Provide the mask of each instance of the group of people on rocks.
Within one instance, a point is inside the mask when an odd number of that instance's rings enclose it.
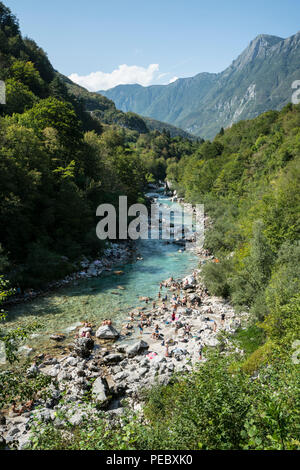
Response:
[[[169,344],[169,340],[165,340],[164,335],[156,319],[159,312],[164,313],[171,310],[171,316],[170,321],[175,324],[174,335],[176,336],[181,326],[179,323],[179,317],[177,312],[179,307],[189,308],[193,307],[195,308],[199,307],[201,303],[201,299],[207,295],[206,289],[202,288],[198,293],[194,300],[189,300],[186,293],[182,294],[182,289],[185,283],[176,281],[172,277],[159,285],[158,300],[153,300],[152,305],[152,311],[146,313],[142,311],[137,313],[131,312],[130,315],[129,321],[125,326],[125,330],[133,330],[135,321],[137,321],[136,325],[141,335],[144,333],[144,329],[151,328],[154,324],[154,328],[151,333],[147,332],[147,334],[151,334],[151,338],[158,341],[161,341],[161,345],[165,347],[165,356],[170,357]],[[181,331],[182,331],[182,342],[188,342],[190,337],[192,336],[190,323],[186,323]],[[168,296],[162,292],[164,286],[173,292],[169,300],[169,306],[167,306]],[[203,345],[200,341],[199,352],[199,359],[202,360]],[[217,324],[215,321],[208,319],[213,322],[213,330],[217,331]],[[145,297],[143,300],[148,305],[150,299]],[[213,313],[211,309],[209,309],[208,313]],[[197,273],[192,273],[195,278]],[[177,341],[172,340],[175,345]]]
[[[176,282],[172,277],[167,281],[160,283],[160,288],[158,294],[158,303],[155,299],[152,304],[152,311],[148,312],[141,311],[130,313],[129,321],[123,327],[122,333],[126,335],[131,334],[129,330],[133,330],[135,322],[138,329],[142,336],[145,327],[147,329],[154,325],[154,329],[151,333],[147,332],[147,334],[151,334],[151,338],[158,341],[161,341],[161,345],[166,347],[165,354],[167,358],[170,355],[169,348],[169,341],[165,340],[164,335],[157,321],[158,312],[164,313],[170,310],[171,316],[170,321],[175,324],[174,334],[177,335],[179,330],[182,326],[179,323],[178,307],[190,308],[192,307],[196,308],[200,306],[202,300],[207,294],[207,290],[203,287],[199,289],[197,295],[194,300],[189,300],[185,292],[183,295],[181,289],[184,283]],[[185,322],[184,327],[181,331],[182,335],[181,342],[188,342],[192,335],[191,330],[191,325]],[[84,337],[91,337],[91,323],[84,323],[79,336]],[[168,307],[166,303],[168,299],[168,294],[162,295],[162,291],[163,287],[173,290]],[[213,323],[212,329],[215,333],[217,330],[217,323],[208,316],[204,319]],[[199,347],[199,359],[202,360],[203,346],[200,340]],[[102,321],[102,326],[106,325],[111,326],[112,322],[109,318]],[[222,326],[224,326],[225,320],[225,314],[222,312],[220,321]],[[209,314],[213,314],[213,309],[210,307],[205,311]],[[142,299],[148,304],[150,298],[146,297]],[[178,342],[171,339],[175,345]],[[199,331],[200,335],[204,330]],[[195,273],[192,274],[196,277]]]

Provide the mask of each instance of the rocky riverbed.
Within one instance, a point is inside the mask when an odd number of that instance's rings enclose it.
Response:
[[[209,296],[201,281],[201,270],[195,270],[192,275],[180,280],[169,279],[162,282],[158,289],[159,293],[157,299],[141,298],[141,306],[131,312],[121,331],[117,331],[109,320],[100,325],[83,324],[78,331],[73,344],[69,345],[70,353],[61,357],[39,356],[26,372],[30,376],[44,374],[52,378],[47,400],[37,399],[28,409],[24,408],[18,411],[14,406],[7,414],[1,416],[0,425],[0,438],[8,447],[24,449],[30,441],[33,427],[36,421],[44,423],[53,422],[55,427],[60,428],[68,421],[72,426],[80,425],[83,419],[103,414],[108,420],[117,419],[124,411],[124,400],[132,410],[140,410],[142,406],[141,390],[152,387],[155,383],[168,384],[175,372],[189,372],[196,365],[206,361],[205,355],[206,347],[219,347],[224,355],[233,348],[230,337],[247,317],[246,313],[236,314],[230,304],[220,298]],[[203,250],[199,249],[200,262],[207,260],[208,256]],[[223,330],[229,333],[220,342],[220,334]]]
[[[4,303],[5,307],[25,302],[31,301],[39,296],[46,295],[51,291],[67,286],[67,285],[76,283],[81,280],[100,276],[107,271],[111,271],[114,265],[125,263],[129,258],[133,256],[135,250],[133,244],[129,241],[126,243],[111,243],[109,247],[104,250],[100,258],[92,261],[84,256],[81,259],[78,263],[80,269],[60,280],[49,283],[45,288],[40,290],[28,289],[23,293],[18,292],[21,289],[16,289],[16,293],[8,298]]]

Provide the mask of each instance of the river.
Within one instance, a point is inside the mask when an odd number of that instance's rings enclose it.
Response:
[[[179,252],[180,246],[173,244],[168,244],[162,240],[138,240],[137,245],[138,255],[132,260],[123,265],[115,266],[113,270],[121,270],[125,273],[121,277],[109,272],[98,277],[80,281],[74,285],[70,285],[44,297],[37,298],[31,302],[17,305],[9,310],[7,328],[13,328],[27,325],[33,321],[38,321],[42,327],[26,339],[23,348],[25,352],[32,348],[32,354],[48,351],[55,347],[64,348],[74,334],[74,330],[81,321],[89,321],[99,326],[102,319],[111,318],[118,329],[127,317],[130,310],[146,305],[140,302],[139,298],[145,296],[156,299],[159,289],[159,283],[171,276],[175,278],[181,278],[190,273],[198,265],[198,259],[192,250],[187,247],[186,251]],[[171,205],[174,211],[181,214],[181,205],[174,203],[160,193],[150,195],[157,197],[157,203]],[[53,334],[59,333],[66,335],[66,340],[58,345],[54,344],[49,338]],[[137,256],[144,259],[136,261]],[[124,287],[121,291],[118,286]],[[117,291],[117,295],[112,293]]]

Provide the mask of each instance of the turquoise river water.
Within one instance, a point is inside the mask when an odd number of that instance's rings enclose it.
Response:
[[[98,326],[104,318],[111,318],[116,327],[120,327],[127,317],[130,310],[146,305],[140,302],[139,298],[145,295],[156,300],[159,289],[159,283],[169,277],[180,278],[190,273],[197,266],[198,260],[197,256],[189,249],[180,253],[180,246],[173,244],[168,244],[162,240],[139,240],[137,244],[137,255],[131,260],[122,265],[114,266],[113,271],[103,274],[99,277],[80,281],[75,285],[70,285],[44,297],[40,297],[29,303],[19,304],[9,310],[7,326],[16,328],[37,320],[42,326],[37,332],[26,339],[25,347],[33,348],[33,353],[42,352],[50,349],[54,342],[49,340],[49,335],[61,333],[67,336],[66,340],[59,347],[66,345],[74,334],[74,330],[79,323],[86,320],[94,323]],[[158,195],[157,203],[172,205],[172,209],[179,214],[180,206],[162,195]],[[121,270],[125,273],[119,276],[112,273],[116,270]],[[120,291],[117,286],[121,286],[125,289]],[[137,256],[142,257],[141,261],[136,260]]]

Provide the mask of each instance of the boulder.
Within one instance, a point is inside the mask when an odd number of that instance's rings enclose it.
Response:
[[[183,289],[189,289],[195,286],[196,282],[196,280],[194,276],[187,276],[187,277],[183,279]]]
[[[106,340],[116,339],[119,337],[119,333],[117,331],[113,326],[109,325],[100,326],[96,333],[96,337],[99,339],[108,339]]]
[[[106,404],[109,400],[109,396],[107,394],[108,387],[106,382],[103,378],[99,377],[95,380],[95,381],[92,388],[92,395],[93,399],[97,402],[97,404],[102,406]]]
[[[76,340],[74,344],[74,352],[80,357],[84,358],[88,358],[89,357],[94,346],[94,341],[90,338],[83,337],[76,339]]]
[[[78,363],[78,358],[72,357],[74,356],[70,356],[65,359],[65,363],[63,363],[67,366],[75,367]]]
[[[48,376],[55,378],[59,374],[60,370],[60,365],[58,364],[56,365],[55,365],[49,369],[48,370],[46,373]]]
[[[93,265],[92,265],[88,268],[87,273],[87,275],[90,276],[96,277],[98,274],[97,268]]]
[[[142,340],[140,340],[127,348],[126,351],[126,352],[129,357],[133,357],[136,355],[149,348],[149,344]]]
[[[144,368],[144,367],[148,368],[150,367],[149,362],[150,361],[146,358],[140,358],[143,360],[140,360],[139,365],[140,367]]]
[[[220,344],[219,340],[214,336],[212,335],[208,336],[210,337],[204,338],[204,342],[206,346],[216,347],[217,346]]]
[[[21,346],[18,350],[18,352],[23,354],[27,357],[29,357],[32,352],[34,351],[33,348],[27,347],[29,346],[23,345],[25,346]]]
[[[50,338],[51,340],[59,342],[63,341],[66,337],[66,336],[62,334],[58,334],[56,335],[51,335]]]
[[[142,377],[143,377],[146,373],[147,375],[148,369],[147,367],[142,367],[142,368],[138,370],[139,376]]]
[[[190,294],[189,297],[189,301],[193,303],[196,302],[200,302],[201,304],[201,296],[200,298],[197,294],[193,293],[194,294]]]
[[[122,361],[123,357],[121,354],[114,353],[106,355],[103,361],[106,364],[116,364]]]
[[[70,417],[69,422],[72,426],[78,426],[87,418],[87,414],[84,412],[80,410],[78,410]]]
[[[169,287],[172,283],[173,282],[173,278],[171,277],[169,278],[162,283],[166,286],[164,287]]]
[[[27,377],[32,378],[36,376],[39,372],[39,371],[38,367],[34,364],[32,365],[27,369],[26,373]]]
[[[70,379],[72,378],[70,373],[65,370],[64,370],[60,372],[59,372],[57,376],[57,381],[59,382],[72,380]]]
[[[18,439],[18,450],[25,450],[29,448],[32,443],[31,437],[29,433],[28,435],[27,432],[25,435],[21,435]]]
[[[88,333],[92,334],[92,328],[88,327],[82,327],[79,331],[78,333],[80,337],[83,337],[87,334],[85,333]]]
[[[159,366],[167,362],[166,358],[163,356],[158,356],[154,357],[151,361],[151,366],[157,369],[157,366]]]
[[[114,374],[114,380],[118,381],[126,379],[128,377],[129,373],[125,371],[120,371],[122,372],[118,372],[115,376]]]
[[[58,404],[61,397],[61,395],[60,391],[56,389],[53,389],[49,391],[49,396],[46,402],[46,408],[50,408],[51,409]]]

